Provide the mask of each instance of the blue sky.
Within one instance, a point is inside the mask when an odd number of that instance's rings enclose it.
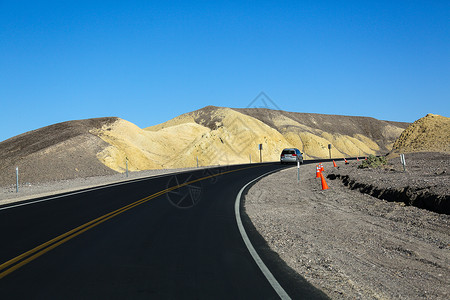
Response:
[[[107,116],[117,116],[144,127],[164,122],[178,115],[210,105],[233,107],[245,107],[263,90],[279,108],[289,111],[366,116],[387,120],[411,122],[431,112],[450,117],[450,1],[135,1],[40,1],[0,0],[0,141],[24,132],[62,121]]]

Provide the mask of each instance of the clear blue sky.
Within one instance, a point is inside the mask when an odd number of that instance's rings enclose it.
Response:
[[[450,117],[450,1],[228,1],[42,1],[0,0],[0,141],[24,132],[62,121],[107,116],[117,116],[144,127],[161,123],[178,115],[210,105],[244,108],[263,90],[281,109],[289,111],[368,116],[380,119],[411,122],[431,112]]]

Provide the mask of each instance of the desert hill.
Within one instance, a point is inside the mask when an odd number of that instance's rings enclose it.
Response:
[[[314,134],[320,134],[324,132],[334,135],[337,134],[350,136],[362,134],[375,141],[381,144],[383,148],[389,147],[387,143],[393,139],[407,127],[410,123],[387,121],[383,121],[368,117],[333,115],[306,113],[301,113],[281,111],[277,111],[261,108],[236,109],[235,110],[256,118],[281,132],[298,131],[307,131]]]
[[[56,124],[45,127],[16,136],[0,143],[0,185],[10,185],[15,182],[15,166],[19,167],[21,182],[36,182],[35,178],[40,182],[108,174],[116,173],[96,159],[96,154],[109,145],[88,131],[116,122],[118,118],[97,118],[94,119],[71,121]]]
[[[280,151],[286,147],[296,147],[300,149],[306,154],[306,158],[324,158],[329,156],[328,144],[332,144],[332,157],[352,156],[385,153],[392,149],[393,142],[410,123],[405,123],[376,120],[372,118],[331,115],[296,113],[255,108],[243,109],[235,109],[209,106],[199,110],[187,113],[161,124],[144,129],[154,133],[170,129],[181,125],[185,126],[200,125],[204,128],[205,133],[194,141],[183,153],[189,153],[182,161],[193,164],[193,158],[199,154],[199,160],[214,164],[219,163],[229,163],[248,162],[250,156],[259,160],[258,144],[263,143],[263,154],[265,161],[278,160]],[[203,153],[209,153],[206,157]]]
[[[199,166],[233,164],[259,161],[258,145],[263,144],[263,161],[277,161],[282,148],[295,147],[305,152],[305,158],[315,158],[328,157],[328,144],[332,144],[332,157],[339,157],[385,153],[392,149],[393,142],[409,124],[377,120],[372,118],[285,112],[265,109],[236,109],[210,106],[179,116],[164,123],[143,129],[125,120],[118,118],[105,118],[71,121],[53,125],[19,135],[0,143],[0,186],[14,181],[14,167],[19,166],[23,181],[30,182],[38,178],[42,181],[107,174],[115,171],[124,172],[127,160],[129,171],[153,169],[192,167],[197,165],[197,157]]]
[[[427,115],[411,124],[399,137],[394,143],[393,148],[395,152],[409,153],[410,152],[422,152],[426,151],[433,152],[450,152],[450,118],[434,114],[427,114]]]
[[[367,117],[332,115],[279,111],[257,108],[252,109],[234,109],[238,111],[253,117],[276,129],[284,135],[293,137],[300,136],[301,141],[307,142],[309,137],[317,141],[323,138],[341,153],[345,156],[355,156],[360,154],[371,154],[370,150],[365,152],[366,146],[377,152],[384,152],[388,151],[392,148],[392,144],[399,135],[409,124],[400,122],[384,121]],[[311,151],[307,151],[308,147],[304,152],[311,152],[310,155],[314,157],[326,157],[329,150],[324,156],[322,144],[318,149],[310,149],[314,151],[318,151],[316,155]],[[360,142],[367,143],[365,147]]]

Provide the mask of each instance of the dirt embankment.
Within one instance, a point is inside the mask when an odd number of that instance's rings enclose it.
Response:
[[[350,188],[384,200],[398,202],[430,210],[439,213],[450,214],[450,154],[433,152],[418,152],[405,154],[406,166],[406,171],[403,171],[403,167],[400,162],[400,158],[396,156],[391,158],[386,166],[382,168],[372,169],[360,169],[356,167],[360,164],[356,161],[352,161],[347,165],[342,165],[337,168],[333,168],[327,176],[330,179],[341,179],[344,184]]]
[[[295,272],[299,281],[306,280],[324,292],[332,299],[449,299],[450,273],[450,215],[439,214],[412,206],[405,206],[397,202],[388,202],[350,189],[337,180],[326,180],[330,189],[322,191],[319,179],[314,178],[315,165],[303,165],[300,169],[300,183],[297,183],[296,167],[279,172],[262,179],[251,188],[245,198],[245,211],[257,233],[253,232],[266,240],[267,244],[258,247],[257,251],[273,264],[284,265],[280,260],[286,262],[286,272]],[[324,163],[325,174],[333,170],[332,163]]]

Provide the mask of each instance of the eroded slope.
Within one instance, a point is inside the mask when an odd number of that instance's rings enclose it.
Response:
[[[115,122],[118,118],[98,118],[84,120],[70,121],[56,124],[45,127],[16,136],[0,143],[0,185],[15,185],[15,168],[19,166],[20,183],[31,183],[108,174],[115,173],[96,158],[97,153],[109,145],[95,135],[93,135],[90,131]]]
[[[393,145],[394,150],[397,152],[402,152],[406,153],[411,152],[429,151],[440,152],[450,152],[450,118],[434,114],[427,114],[427,115],[411,124],[400,136]]]

